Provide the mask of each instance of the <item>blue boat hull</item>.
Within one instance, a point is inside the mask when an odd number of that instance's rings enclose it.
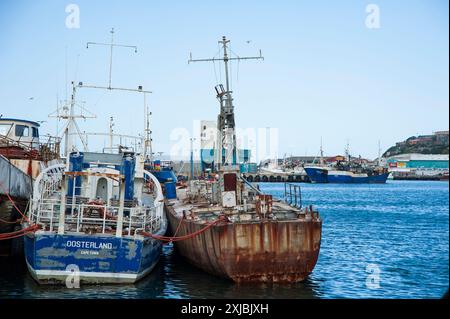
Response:
[[[319,169],[313,168],[309,168],[305,167],[304,169],[308,176],[308,177],[312,183],[328,183],[328,176],[326,170]]]
[[[134,283],[150,272],[159,260],[162,248],[162,242],[149,238],[140,238],[126,237],[118,238],[113,235],[104,235],[68,234],[60,235],[48,232],[37,232],[25,236],[24,241],[26,261],[31,275],[40,283],[64,283],[74,272],[79,274],[80,282],[89,283]]]
[[[379,184],[386,183],[389,173],[384,173],[376,175],[364,176],[341,175],[337,174],[333,174],[328,171],[324,169],[318,168],[310,168],[306,167],[305,170],[308,176],[312,183],[358,183],[374,183]]]

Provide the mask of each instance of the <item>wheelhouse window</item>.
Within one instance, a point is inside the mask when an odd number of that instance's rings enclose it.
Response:
[[[32,137],[36,138],[40,137],[39,136],[38,128],[34,127],[32,127]]]
[[[30,132],[29,131],[29,127],[24,125],[17,125],[16,123],[15,129],[15,133],[16,137],[28,137]]]
[[[10,131],[12,125],[10,124],[0,124],[0,135],[5,136],[7,136]]]

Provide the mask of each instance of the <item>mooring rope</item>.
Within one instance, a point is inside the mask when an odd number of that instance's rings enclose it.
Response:
[[[28,217],[19,209],[2,182],[0,182],[0,186],[8,198],[8,200],[12,203],[13,207],[17,210],[22,217],[21,219],[14,222],[4,221],[6,220],[1,219],[2,222],[9,224],[16,223],[23,220],[24,219],[30,223],[31,225],[27,227],[20,230],[14,232],[4,233],[0,234],[0,240],[4,240],[11,239],[23,236],[29,233],[31,233],[36,231],[41,228],[40,227],[40,226],[36,224],[32,224]]]
[[[12,204],[15,209],[20,213],[24,219],[31,223],[31,222],[28,218],[17,206],[14,201],[11,197],[9,193],[6,189],[6,188],[2,182],[0,182],[0,186],[2,189],[4,193],[5,193],[9,200]]]
[[[146,232],[141,232],[142,235],[155,239],[167,242],[172,242],[185,240],[193,238],[201,234],[210,228],[216,225],[221,222],[226,222],[227,220],[226,216],[222,215],[218,217],[220,218],[206,225],[206,226],[201,229],[190,234],[185,235],[181,236],[162,236],[153,234]],[[183,218],[182,217],[179,224],[176,232],[177,232],[183,220]]]
[[[166,242],[172,242],[185,240],[193,238],[201,234],[210,228],[216,225],[221,222],[226,222],[227,220],[226,216],[222,215],[218,219],[207,225],[201,229],[190,234],[185,235],[181,236],[176,236],[180,228],[183,221],[184,217],[181,217],[180,221],[174,234],[174,236],[165,236],[157,235],[146,232],[141,232],[142,235],[148,237]],[[14,201],[11,197],[7,191],[6,193],[3,183],[0,182],[0,186],[3,190],[11,203],[12,203],[14,207],[22,216],[21,220],[26,219],[31,225],[18,231],[7,233],[0,234],[0,240],[5,240],[23,236],[29,233],[37,231],[41,227],[36,224],[32,224],[28,217],[18,208]],[[3,222],[10,223],[14,223],[5,221]],[[13,222],[17,223],[18,221]]]
[[[182,216],[174,234],[173,233],[173,237],[176,237],[178,233],[178,232],[181,227],[182,221],[183,223],[184,216]],[[164,245],[166,245],[172,242],[174,240],[169,240],[171,241],[163,242]]]

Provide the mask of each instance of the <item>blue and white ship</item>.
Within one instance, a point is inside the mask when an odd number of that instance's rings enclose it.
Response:
[[[67,119],[64,129],[65,162],[50,166],[43,170],[34,182],[33,193],[27,221],[22,224],[24,228],[37,224],[41,229],[26,234],[24,238],[26,262],[31,275],[40,283],[63,283],[68,280],[78,280],[85,283],[134,283],[149,273],[159,260],[162,249],[162,241],[141,235],[147,233],[162,237],[166,232],[168,223],[164,214],[163,205],[164,196],[160,182],[151,172],[145,169],[144,163],[152,162],[151,141],[149,121],[150,113],[146,101],[146,94],[152,92],[143,90],[142,85],[135,88],[113,87],[111,82],[112,62],[112,47],[119,46],[113,42],[114,30],[111,30],[111,49],[109,82],[107,86],[91,85],[80,82],[76,84],[72,81],[72,92],[70,101],[55,112],[58,118]],[[115,134],[113,130],[113,117],[110,118],[109,133],[82,133],[75,118],[96,117],[81,106],[81,113],[77,115],[75,108],[80,107],[75,98],[77,89],[92,89],[125,91],[143,94],[144,100],[145,135],[139,137]],[[88,150],[87,135],[109,137],[109,147],[104,147],[99,153]],[[79,138],[83,149],[73,141],[76,134]],[[134,147],[126,144],[127,139],[134,139]],[[118,135],[120,143],[113,143]],[[89,41],[87,46],[98,44]]]
[[[356,172],[348,170],[340,170],[332,167],[322,166],[317,166],[315,167],[304,167],[304,169],[312,183],[385,183],[388,177],[389,173],[385,171],[373,170],[366,172]]]
[[[164,235],[168,224],[163,211],[163,196],[161,186],[155,176],[144,169],[142,157],[137,157],[132,153],[115,154],[74,152],[70,154],[69,163],[51,166],[42,171],[35,182],[31,208],[28,216],[30,220],[23,227],[38,223],[41,229],[33,233],[27,234],[24,239],[26,262],[31,275],[40,283],[62,283],[76,275],[82,283],[134,283],[150,272],[159,260],[162,248],[161,241],[139,235],[143,231],[158,235]]]
[[[309,179],[313,183],[346,183],[350,184],[371,183],[375,183],[380,184],[385,183],[389,175],[388,170],[380,165],[380,150],[379,148],[378,167],[371,167],[362,164],[362,163],[359,159],[355,159],[350,156],[348,142],[345,151],[345,159],[339,159],[334,165],[325,165],[323,158],[323,153],[322,142],[321,140],[320,153],[320,163],[316,166],[305,166],[304,169]]]

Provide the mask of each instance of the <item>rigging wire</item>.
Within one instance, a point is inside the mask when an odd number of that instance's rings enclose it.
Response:
[[[234,55],[234,56],[239,59],[237,59],[237,69],[236,82],[239,82],[239,71],[240,63],[240,59],[239,55],[234,52],[231,48],[230,46],[230,53]]]
[[[237,69],[236,82],[239,82],[239,71],[240,61],[239,57],[240,59],[239,55],[237,55],[230,47],[230,53],[232,53],[237,59],[238,57],[237,64]]]
[[[213,62],[212,60],[213,64],[215,78],[216,84],[217,86],[219,83],[216,70],[216,66],[214,58],[216,58],[219,54],[220,56],[220,48],[218,43],[218,50],[214,56],[213,57]],[[219,67],[218,65],[219,71],[220,73],[220,60],[219,62]]]
[[[237,79],[236,80],[238,84],[239,82],[239,72],[240,60],[238,60],[237,65]]]
[[[76,84],[77,82],[78,68],[79,64],[79,60],[80,54],[77,54],[76,64],[75,69],[74,80]]]
[[[222,79],[221,68],[221,60],[219,60],[219,77],[220,83],[222,83]],[[221,44],[217,43],[218,50],[218,54],[220,54],[221,50],[220,45]]]
[[[68,87],[67,89],[68,83],[68,70],[67,53],[67,44],[65,47],[65,98],[67,102],[68,96]]]
[[[229,63],[230,61],[230,89],[232,92],[233,86],[233,75],[232,66],[232,62],[230,59]],[[231,48],[231,44],[229,44],[229,48],[230,52],[232,52]]]
[[[218,82],[217,76],[216,69],[215,61],[213,59],[213,64],[215,79],[216,85],[220,84]]]

